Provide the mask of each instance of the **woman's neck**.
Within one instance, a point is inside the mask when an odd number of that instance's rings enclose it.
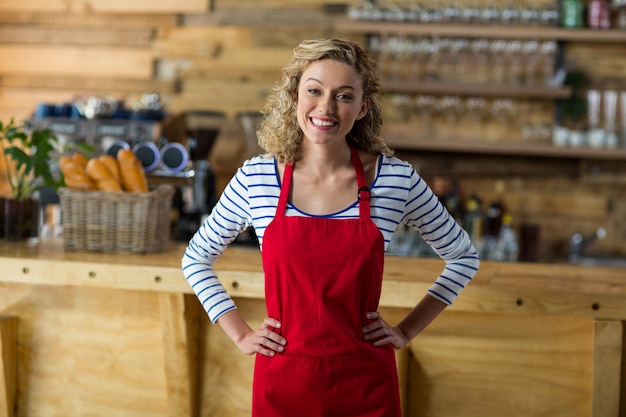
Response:
[[[309,175],[321,177],[331,175],[336,172],[348,168],[352,170],[352,161],[350,148],[345,141],[337,144],[317,145],[319,144],[304,144],[303,148],[302,157],[296,164],[296,167],[308,173]]]

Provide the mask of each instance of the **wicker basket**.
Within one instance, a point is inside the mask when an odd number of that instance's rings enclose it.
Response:
[[[163,184],[151,192],[145,193],[93,191],[84,191],[62,188],[58,192],[60,200],[62,216],[64,247],[66,251],[80,251],[114,253],[141,253],[156,252],[166,248],[170,240],[170,213],[174,188]]]

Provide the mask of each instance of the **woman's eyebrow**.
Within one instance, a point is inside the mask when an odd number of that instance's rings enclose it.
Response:
[[[345,85],[337,87],[337,89],[348,89],[355,90],[355,87],[351,85]],[[323,83],[319,80],[315,78],[311,77],[303,81],[307,82],[310,81],[314,81],[318,83],[323,85]]]

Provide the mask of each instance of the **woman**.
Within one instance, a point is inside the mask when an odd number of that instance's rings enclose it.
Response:
[[[400,417],[399,392],[394,350],[403,348],[449,304],[476,273],[479,261],[470,240],[411,166],[394,157],[379,135],[382,122],[379,101],[380,80],[371,55],[358,44],[341,39],[305,40],[297,48],[267,104],[258,132],[259,143],[268,153],[246,161],[229,184],[209,217],[191,240],[183,258],[183,272],[213,322],[217,322],[245,354],[256,354],[253,389],[253,417],[293,416]],[[377,311],[382,281],[384,254],[395,229],[401,222],[417,229],[447,265],[427,293],[400,323],[392,327]],[[260,329],[253,330],[243,319],[213,271],[212,264],[235,237],[251,225],[259,238],[264,268],[267,315]]]

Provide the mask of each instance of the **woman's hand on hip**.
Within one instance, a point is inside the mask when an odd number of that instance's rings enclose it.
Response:
[[[374,346],[381,346],[391,344],[396,349],[403,349],[410,341],[398,327],[391,326],[383,320],[382,316],[377,312],[368,312],[366,316],[367,320],[373,320],[362,328],[363,332],[364,340],[371,341]]]
[[[278,320],[270,318],[265,318],[262,325],[258,330],[249,332],[237,343],[242,352],[248,355],[259,353],[266,356],[272,357],[278,352],[283,352],[286,344],[286,339],[272,329],[275,328],[280,328],[281,324]]]

